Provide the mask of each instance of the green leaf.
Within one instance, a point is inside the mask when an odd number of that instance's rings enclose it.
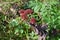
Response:
[[[19,23],[17,20],[13,19],[10,23],[11,27],[17,26]]]

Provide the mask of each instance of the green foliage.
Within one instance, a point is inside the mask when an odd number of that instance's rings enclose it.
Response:
[[[49,0],[51,1],[46,0],[46,1],[47,2],[43,3],[39,1],[29,1],[29,7],[31,7],[34,11],[35,12],[41,12],[39,13],[43,16],[42,17],[46,23],[47,23],[51,26],[50,27],[52,26],[53,28],[55,24],[56,28],[59,24],[60,26],[59,22],[59,18],[58,18],[60,15],[59,10],[60,12],[59,8],[60,8],[58,5],[59,5],[59,1],[53,0]],[[56,23],[56,21],[57,21],[57,22]],[[58,23],[58,24],[57,25],[57,23]]]
[[[49,30],[48,31],[52,29],[53,28],[60,29],[60,20],[59,22],[60,18],[59,19],[60,15],[60,8],[59,3],[60,1],[56,0],[48,0],[42,1],[42,2],[37,0],[35,1],[31,1],[33,0],[29,1],[29,7],[33,9],[35,13],[41,12],[40,13],[40,14],[42,17],[44,22],[48,23],[48,28]],[[56,40],[58,40],[57,37],[58,37],[57,35]],[[50,40],[54,40],[56,39],[52,39]],[[49,39],[48,38],[48,40],[49,40]]]

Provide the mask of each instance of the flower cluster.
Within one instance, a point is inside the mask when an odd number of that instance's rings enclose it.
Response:
[[[33,12],[33,10],[29,9],[26,10],[22,9],[18,11],[20,12],[19,13],[22,19],[24,20],[28,18],[27,15]]]
[[[24,20],[28,19],[28,16],[26,15],[31,14],[33,13],[33,10],[29,9],[23,10],[25,9],[21,9],[20,11],[19,9],[19,13],[22,19]],[[31,25],[32,24],[36,23],[36,19],[35,18],[31,18],[30,21]]]

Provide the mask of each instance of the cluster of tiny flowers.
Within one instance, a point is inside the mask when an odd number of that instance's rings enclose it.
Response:
[[[24,20],[28,19],[28,16],[26,15],[31,14],[33,13],[33,10],[31,9],[25,9],[27,10],[22,9],[20,10],[19,11],[20,17]],[[36,19],[35,18],[31,18],[30,21],[31,25],[32,24],[36,23]]]

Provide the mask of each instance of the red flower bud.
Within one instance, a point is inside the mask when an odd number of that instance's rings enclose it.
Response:
[[[36,19],[35,18],[31,18],[30,21],[31,24],[35,24],[36,23]]]

